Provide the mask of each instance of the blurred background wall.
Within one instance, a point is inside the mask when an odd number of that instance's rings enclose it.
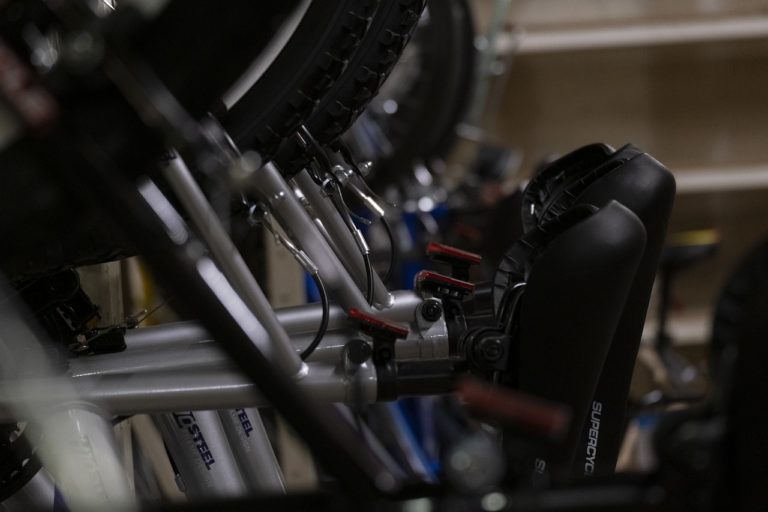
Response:
[[[716,227],[722,241],[719,252],[679,276],[674,294],[679,305],[671,328],[681,337],[700,342],[709,335],[710,310],[725,279],[749,247],[768,234],[768,0],[511,0],[504,24],[508,32],[496,42],[509,50],[509,74],[496,86],[497,108],[483,116],[485,127],[496,141],[520,149],[523,161],[518,181],[528,177],[536,165],[552,155],[563,154],[590,142],[605,142],[616,147],[630,142],[650,152],[673,171],[678,181],[678,193],[670,232]],[[489,0],[476,0],[477,24],[482,28],[489,24],[495,3]]]

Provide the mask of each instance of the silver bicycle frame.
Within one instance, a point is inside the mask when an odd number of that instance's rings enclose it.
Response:
[[[222,225],[206,197],[179,155],[174,155],[164,169],[164,174],[188,211],[207,246],[214,256],[215,260],[234,287],[242,297],[258,320],[264,327],[274,351],[274,359],[291,375],[296,375],[300,378],[304,370],[303,363],[294,350],[286,333],[274,314],[268,301],[236,247]]]
[[[254,408],[238,408],[219,412],[220,420],[225,432],[234,456],[249,491],[253,493],[268,493],[273,494],[285,492],[285,486],[279,466],[260,415],[258,410]]]
[[[126,334],[127,351],[164,346],[175,343],[187,343],[197,341],[210,340],[211,336],[196,322],[175,322],[151,327],[129,330]],[[315,333],[321,321],[322,311],[318,304],[308,304],[277,309],[275,313],[277,320],[292,339],[297,335]],[[396,323],[411,324],[416,320],[417,309],[423,302],[421,296],[412,291],[394,291],[392,296],[391,306],[375,313],[379,317]],[[329,310],[328,328],[330,331],[352,327],[345,309],[333,303]]]
[[[195,336],[188,339],[178,339],[173,343],[156,344],[115,354],[107,354],[97,357],[83,357],[70,361],[70,374],[77,378],[123,373],[138,373],[146,371],[172,370],[188,368],[201,368],[216,367],[229,363],[229,358],[214,341]],[[443,359],[449,356],[445,322],[441,319],[433,323],[426,331],[411,329],[407,338],[398,341],[396,345],[396,358],[400,360],[431,359]],[[326,332],[322,342],[309,358],[309,362],[335,365],[339,364],[346,344],[360,334],[354,329],[348,327]],[[304,350],[312,340],[314,334],[307,333],[294,336],[293,340],[296,351]],[[168,326],[159,333],[163,336],[167,334]],[[141,335],[151,340],[148,332]],[[180,329],[184,331],[186,326],[181,324]]]
[[[84,377],[120,373],[167,370],[197,367],[202,368],[221,365],[227,362],[228,358],[203,328],[193,322],[179,322],[157,326],[131,330],[125,335],[128,349],[124,352],[93,357],[81,357],[70,361],[70,374],[76,377]],[[410,328],[407,338],[397,341],[395,357],[399,360],[426,359],[443,359],[449,356],[447,329],[444,318],[429,323],[419,316],[419,308],[423,301],[415,292],[394,292],[392,306],[383,312],[382,317],[408,324]],[[311,356],[310,361],[338,365],[346,343],[359,335],[345,314],[337,305],[330,308],[329,329],[322,342]],[[305,349],[315,336],[311,328],[319,323],[321,312],[318,304],[280,309],[275,312],[277,318],[291,337],[294,348],[297,352]]]
[[[182,490],[191,498],[236,497],[247,495],[247,489],[227,439],[226,434],[216,411],[188,411],[154,415],[155,422],[161,432],[167,448],[179,472]]]
[[[372,311],[360,289],[312,220],[276,167],[272,163],[268,163],[260,169],[252,174],[245,185],[247,189],[257,195],[269,208],[282,227],[289,235],[309,256],[318,269],[321,278],[327,287],[329,296],[345,309],[356,308],[362,311]]]
[[[76,358],[70,362],[70,387],[82,401],[115,414],[155,413],[189,496],[232,496],[254,491],[281,492],[285,487],[256,408],[267,404],[250,381],[239,374],[201,327],[185,322],[129,331],[125,338],[130,349],[120,354]],[[425,325],[418,312],[423,299],[413,292],[389,293],[378,278],[374,278],[376,304],[385,307],[372,311],[351,271],[360,274],[362,260],[344,226],[333,216],[326,198],[316,195],[306,182],[303,187],[328,234],[327,240],[276,168],[269,164],[254,174],[248,185],[268,206],[285,231],[309,254],[337,304],[330,307],[327,335],[309,364],[302,363],[296,354],[310,343],[323,314],[319,304],[272,310],[217,218],[179,158],[166,173],[225,275],[249,307],[263,330],[253,341],[271,352],[278,365],[301,377],[297,384],[318,400],[326,402],[373,403],[377,397],[377,371],[370,361],[359,366],[355,376],[346,374],[341,359],[345,344],[359,333],[348,320],[346,310],[353,307],[411,327],[408,338],[398,342],[396,353],[399,359],[440,359],[448,356],[447,330],[443,319]],[[20,381],[19,386],[39,391],[25,395],[25,411],[70,397],[55,379],[42,378]],[[26,416],[10,406],[13,402],[10,390],[2,389],[0,399],[0,422]],[[205,466],[207,456],[216,462]],[[181,417],[191,421],[179,423]]]
[[[125,373],[74,378],[70,380],[81,398],[113,413],[124,415],[173,411],[232,409],[247,407],[260,407],[269,405],[250,381],[238,372],[229,368],[228,364],[221,367],[201,369],[197,368],[172,371]],[[360,398],[367,403],[375,403],[377,396],[377,378],[375,369],[370,362],[362,364],[359,369],[361,395],[357,396],[355,379],[333,366],[320,363],[310,363],[308,375],[296,384],[317,401],[351,403]],[[68,395],[56,387],[56,379],[29,379],[18,384],[39,391],[24,395],[25,402],[31,408],[60,399]],[[8,405],[14,403],[13,391],[4,388],[0,394],[0,421],[11,421],[15,418],[25,419],[28,415],[21,415]]]
[[[362,255],[348,228],[340,217],[338,211],[309,175],[307,171],[303,170],[293,178],[295,182],[307,200],[316,218],[321,224],[327,236],[328,242],[352,276],[360,290],[365,290],[367,286],[365,267]],[[373,271],[373,296],[374,304],[381,309],[391,306],[392,298],[378,275]]]
[[[183,462],[177,462],[182,479],[191,481],[189,496],[193,496],[195,492],[241,496],[263,487],[273,492],[284,492],[276,457],[264,456],[271,451],[268,439],[257,410],[252,410],[248,423],[251,429],[244,438],[238,434],[237,427],[232,423],[231,416],[249,415],[240,409],[221,412],[221,422],[214,411],[202,411],[198,413],[199,423],[182,430],[172,428],[171,417],[178,420],[178,412],[158,416],[166,442],[175,448],[174,459]],[[180,156],[174,153],[162,172],[177,194],[219,266],[262,325],[268,338],[263,345],[273,347],[273,358],[286,372],[300,379],[306,375],[308,368],[293,349],[287,334],[277,319],[266,297],[203,192]],[[205,464],[205,471],[197,462],[198,454],[190,450],[187,433],[193,427],[197,429],[201,440],[204,432],[210,443],[215,443],[216,450],[223,453],[217,464]],[[234,478],[237,468],[249,478]],[[231,447],[231,452],[224,452],[225,447]],[[247,455],[259,454],[258,459]]]
[[[41,468],[30,481],[26,484],[18,491],[8,498],[4,500],[0,506],[4,512],[25,512],[29,510],[46,510],[53,509],[56,489],[56,485],[50,474],[45,468]]]

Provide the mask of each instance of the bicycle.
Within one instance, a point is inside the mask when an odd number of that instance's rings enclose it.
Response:
[[[416,276],[416,292],[389,292],[372,270],[364,242],[343,199],[343,186],[381,216],[379,200],[365,185],[361,165],[335,140],[371,96],[370,89],[358,97],[356,108],[323,108],[337,95],[355,97],[357,74],[340,71],[340,81],[322,80],[321,109],[288,116],[266,107],[268,115],[290,121],[278,130],[266,120],[238,129],[236,109],[196,122],[246,64],[253,47],[231,63],[231,70],[184,93],[179,83],[186,76],[177,51],[148,57],[127,42],[142,23],[120,11],[101,19],[78,3],[35,3],[43,12],[22,13],[26,22],[39,16],[84,54],[57,81],[29,71],[31,52],[18,17],[3,18],[4,65],[33,77],[25,91],[2,87],[5,98],[28,130],[3,156],[60,170],[63,162],[78,173],[52,172],[44,181],[79,191],[104,209],[152,268],[159,283],[173,291],[177,307],[205,327],[186,324],[126,331],[125,343],[133,347],[116,356],[98,355],[74,365],[73,380],[46,373],[41,381],[11,380],[23,393],[4,391],[5,418],[30,417],[53,437],[51,416],[57,403],[69,404],[65,417],[78,416],[88,437],[77,437],[63,418],[58,446],[41,445],[41,458],[53,471],[69,504],[85,508],[108,506],[130,509],[136,506],[123,484],[105,419],[82,401],[122,414],[165,411],[167,438],[187,443],[179,449],[166,440],[184,474],[209,476],[214,463],[239,472],[246,464],[226,451],[233,437],[200,434],[226,419],[232,428],[259,430],[248,408],[268,402],[289,421],[345,492],[363,502],[383,495],[402,498],[436,492],[432,487],[403,478],[354,433],[362,429],[316,399],[351,402],[390,399],[400,394],[449,392],[459,374],[469,373],[572,405],[570,427],[563,409],[528,404],[515,395],[465,392],[485,414],[495,414],[486,401],[529,407],[530,416],[509,414],[503,421],[565,443],[526,450],[521,475],[562,478],[585,471],[579,450],[594,458],[594,402],[620,404],[624,371],[633,359],[631,345],[638,338],[674,186],[665,167],[634,147],[589,146],[554,163],[529,187],[526,197],[526,235],[509,250],[493,284],[471,301],[477,287],[463,278],[478,256],[439,245],[430,246],[431,256],[451,267],[451,276],[425,271]],[[201,184],[213,182],[232,188],[250,220],[272,228],[276,220],[287,233],[274,232],[328,292],[323,304],[273,311],[233,246]],[[548,377],[556,368],[533,364],[548,354],[537,340],[562,340],[572,336],[594,347],[583,361],[583,386],[553,385]],[[389,3],[369,24],[380,31],[359,33],[360,48],[350,42],[352,72],[363,68],[368,59],[379,60],[379,37],[391,22],[400,26],[422,2]],[[95,464],[91,473],[63,475],[54,455],[85,439],[103,438],[98,451],[79,454]],[[17,341],[40,338],[30,333],[14,303],[6,301],[2,339],[13,356],[28,350]],[[185,8],[174,2],[144,34],[167,34],[172,20],[184,19]],[[601,435],[601,449],[590,473],[610,472],[611,442]],[[147,352],[161,343],[169,364],[139,371]],[[223,469],[210,488],[225,493],[239,488],[237,479]],[[186,343],[213,338],[229,362],[209,344],[197,344],[187,361],[180,360]],[[90,85],[99,92],[96,102],[63,93]],[[89,495],[90,476],[118,475]],[[83,352],[95,351],[105,332],[84,337]],[[601,409],[603,425],[621,421],[620,410]],[[50,109],[36,112],[24,108],[33,93]],[[192,32],[212,22],[191,16],[182,26]],[[186,476],[188,492],[204,491],[206,481]],[[255,473],[276,476],[273,464],[263,457]],[[244,1],[240,14],[274,8]],[[249,103],[261,97],[244,95],[244,112],[263,112]],[[197,238],[188,230],[179,203],[197,229]],[[517,450],[512,431],[507,429],[506,450]],[[229,409],[235,413],[187,413],[182,411]],[[143,174],[164,156],[162,171]],[[162,68],[163,56],[182,70]],[[302,193],[301,200],[287,181],[291,177]],[[320,390],[312,400],[301,386]],[[156,39],[142,44],[146,48],[162,47]],[[596,399],[595,391],[620,395]],[[557,364],[578,362],[578,346],[572,358]],[[500,483],[492,478],[474,490]],[[386,72],[366,76],[380,82]],[[332,33],[344,24],[334,22],[328,28]],[[407,41],[408,27],[397,43]],[[176,192],[171,201],[164,186]],[[238,150],[254,146],[259,153]],[[558,317],[567,327],[549,321]]]

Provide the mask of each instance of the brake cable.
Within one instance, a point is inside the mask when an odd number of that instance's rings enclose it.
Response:
[[[342,139],[338,139],[334,145],[334,149],[338,150],[345,162],[351,167],[364,189],[363,191],[350,182],[349,186],[362,203],[378,217],[382,224],[389,240],[390,255],[388,268],[382,280],[385,284],[391,279],[393,271],[396,265],[396,256],[397,250],[396,240],[390,225],[386,217],[384,209],[379,204],[384,204],[392,208],[396,208],[396,204],[385,200],[371,189],[365,179],[373,164],[369,161],[358,164],[349,147]],[[365,173],[361,168],[361,164],[366,168]]]
[[[373,269],[370,257],[370,250],[364,237],[352,220],[352,213],[344,201],[341,186],[336,176],[327,179],[324,183],[324,189],[340,214],[347,227],[352,234],[361,252],[364,262],[366,277],[366,302],[371,306],[373,302],[373,290],[374,286],[373,275]]]
[[[396,267],[396,243],[393,232],[389,223],[385,217],[381,217],[381,221],[389,240],[390,255],[387,270],[382,280],[385,285],[391,280],[394,268]]]
[[[370,249],[361,232],[354,223],[352,219],[352,213],[344,201],[342,189],[342,185],[348,185],[345,180],[334,172],[335,166],[332,166],[330,159],[323,149],[306,127],[302,125],[296,135],[300,143],[308,154],[322,167],[326,175],[326,179],[318,180],[319,176],[313,175],[313,169],[310,170],[310,175],[326,194],[334,205],[346,226],[352,235],[362,255],[366,276],[366,289],[365,298],[368,305],[373,305],[373,293],[374,289],[373,268],[370,256]],[[368,198],[371,203],[377,208],[382,216],[384,211],[372,200]],[[361,192],[355,186],[354,190]]]
[[[320,344],[327,331],[330,313],[330,305],[326,289],[320,276],[318,268],[304,251],[296,246],[291,240],[278,231],[273,222],[271,214],[263,203],[256,203],[249,206],[249,222],[262,224],[273,236],[277,244],[285,247],[302,267],[311,277],[319,292],[322,311],[321,323],[313,340],[300,354],[302,360],[307,360]]]
[[[365,179],[370,172],[373,163],[368,160],[358,164],[349,147],[343,140],[340,139],[335,142],[334,147],[339,152],[346,163],[350,165],[365,189],[366,194],[378,202],[386,205],[392,208],[396,208],[398,204],[386,200],[371,189]],[[362,165],[366,170],[361,169]]]

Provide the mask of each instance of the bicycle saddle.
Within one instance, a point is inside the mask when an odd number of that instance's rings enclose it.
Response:
[[[613,340],[594,399],[600,410],[599,430],[585,424],[582,440],[582,452],[574,470],[574,475],[587,475],[613,472],[622,438],[626,400],[654,280],[662,249],[675,192],[675,179],[664,166],[648,154],[629,144],[616,151],[606,144],[593,144],[572,152],[549,165],[531,181],[524,193],[522,211],[524,227],[528,230],[542,225],[577,204],[588,204],[601,207],[614,200],[620,202],[635,214],[643,224],[648,239]],[[599,437],[599,449],[595,448]]]
[[[507,370],[501,381],[520,390],[545,399],[567,405],[572,411],[572,423],[561,444],[537,446],[524,466],[531,469],[536,467],[555,476],[566,476],[577,452],[582,425],[586,421],[592,399],[645,246],[645,229],[635,214],[615,200],[599,208],[587,205],[577,206],[546,222],[535,226],[510,248],[498,268],[494,284],[494,301],[497,318],[506,316],[506,296],[524,282],[525,287],[514,314]]]

